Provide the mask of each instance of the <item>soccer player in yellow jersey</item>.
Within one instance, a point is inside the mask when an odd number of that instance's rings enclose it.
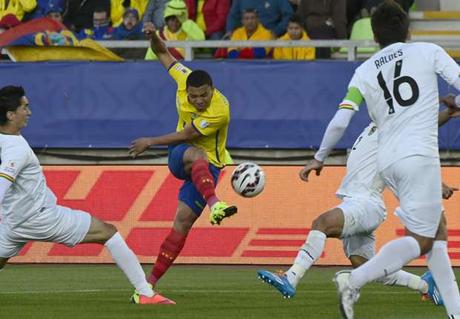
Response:
[[[148,281],[154,285],[167,270],[183,248],[188,233],[194,223],[201,214],[206,204],[211,208],[210,220],[211,224],[220,224],[224,218],[231,216],[237,212],[237,207],[228,205],[218,199],[215,193],[215,187],[221,169],[232,161],[226,148],[227,133],[230,117],[229,103],[222,93],[213,87],[212,79],[207,72],[200,70],[192,71],[175,60],[153,30],[146,30],[147,36],[151,38],[151,47],[161,63],[167,68],[170,75],[177,83],[178,87],[176,99],[176,106],[179,117],[176,132],[162,136],[140,138],[132,142],[129,153],[134,157],[140,154],[150,147],[156,145],[169,145],[168,166],[173,175],[184,181],[179,193],[179,201],[176,215],[172,229],[160,247],[160,252]]]

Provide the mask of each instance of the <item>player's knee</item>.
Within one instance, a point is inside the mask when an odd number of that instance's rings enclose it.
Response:
[[[106,242],[116,234],[118,230],[117,229],[114,225],[108,223],[104,223],[104,224],[99,233],[98,240],[100,243],[104,243]]]
[[[312,222],[311,230],[316,230],[324,232],[327,227],[327,223],[323,215],[322,215],[318,217]]]
[[[320,231],[326,234],[327,237],[334,236],[336,235],[335,227],[335,223],[333,219],[328,216],[323,214],[317,218],[313,221],[311,229],[314,230]]]
[[[113,224],[110,224],[106,223],[106,228],[105,232],[106,232],[108,238],[106,239],[110,239],[112,237],[116,234],[118,230],[117,229]]]
[[[187,149],[186,156],[188,161],[193,162],[197,160],[202,160],[200,159],[208,160],[207,155],[201,148],[195,147],[189,147],[191,148]]]

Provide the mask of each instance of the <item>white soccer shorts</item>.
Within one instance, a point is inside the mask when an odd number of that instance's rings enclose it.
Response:
[[[40,241],[60,243],[70,247],[74,246],[81,242],[85,237],[89,230],[91,222],[91,215],[84,211],[76,210],[61,206],[56,206],[49,208],[44,208],[33,217],[17,227],[12,228],[4,223],[0,223],[0,257],[9,258],[17,255],[25,244],[29,241]]]
[[[374,230],[386,220],[386,209],[382,202],[361,198],[358,199],[349,197],[344,197],[342,203],[337,206],[337,208],[341,209],[344,215],[344,224],[341,239],[342,237],[344,251],[347,257],[353,255],[357,255],[369,259],[375,254],[375,238],[373,234]]]
[[[380,202],[373,200],[361,198],[344,197],[342,203],[337,206],[337,208],[341,209],[344,215],[344,224],[341,237],[343,238],[353,236],[357,234],[368,234],[373,232],[386,218],[386,209],[382,202]]]
[[[400,160],[383,170],[380,174],[384,181],[400,201],[400,208],[395,212],[405,227],[410,231],[418,235],[430,238],[434,238],[437,232],[443,208],[442,206],[441,172],[439,159],[421,156],[412,156]]]
[[[347,258],[351,256],[360,256],[368,260],[372,258],[375,254],[375,236],[373,232],[368,234],[360,234],[347,237],[342,239],[343,246],[344,252]]]

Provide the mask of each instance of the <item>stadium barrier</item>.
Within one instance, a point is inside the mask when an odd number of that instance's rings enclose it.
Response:
[[[51,63],[10,63],[0,64],[0,72],[5,75],[0,82],[0,86],[14,84],[24,86],[30,101],[33,114],[28,127],[22,132],[34,148],[125,148],[135,137],[161,135],[175,130],[177,121],[175,102],[176,85],[158,62],[97,63],[85,62],[76,63],[66,62]],[[227,144],[231,148],[259,148],[304,149],[318,148],[324,131],[346,93],[348,84],[358,63],[338,61],[318,61],[294,63],[267,61],[198,61],[186,64],[193,69],[206,69],[212,76],[216,87],[226,95],[231,105],[231,120]],[[454,119],[440,130],[440,149],[460,149],[460,121]],[[364,127],[368,125],[369,117],[363,106],[337,147],[341,149],[349,148]],[[441,94],[448,93],[451,88],[441,81]]]
[[[346,57],[348,61],[356,61],[358,57],[358,48],[373,48],[378,46],[374,41],[370,40],[292,40],[286,41],[280,40],[258,41],[251,40],[239,41],[224,40],[212,41],[166,41],[166,47],[181,48],[185,49],[184,61],[192,61],[194,58],[193,49],[198,48],[217,48],[240,47],[264,47],[268,48],[285,47],[313,47],[317,48],[326,47],[342,48],[346,49]],[[122,48],[148,48],[150,42],[146,41],[138,41],[123,40],[121,41],[98,41],[98,43],[107,48],[117,49]],[[429,37],[423,36],[421,37],[416,37],[415,41],[421,41],[435,43],[446,48],[460,48],[460,44],[457,38],[449,38]],[[367,53],[366,57],[370,56]]]
[[[207,208],[192,230],[182,253],[176,263],[213,264],[291,264],[299,247],[303,244],[312,222],[318,215],[339,203],[334,194],[345,171],[344,167],[325,167],[320,178],[313,176],[308,184],[303,182],[297,177],[301,166],[265,166],[266,188],[258,197],[250,199],[239,197],[230,187],[231,166],[223,171],[218,187],[218,194],[228,202],[238,205],[239,213],[224,222],[222,226],[210,226]],[[46,166],[45,171],[49,187],[56,193],[59,203],[77,209],[86,210],[98,217],[114,224],[143,263],[154,262],[162,241],[170,229],[175,214],[177,193],[181,182],[173,177],[166,166]],[[11,262],[24,263],[111,263],[112,259],[102,245],[84,244],[71,248],[56,244],[34,242],[26,245],[18,257],[13,258]],[[447,216],[449,233],[449,251],[453,265],[460,266],[460,221],[458,209],[460,205],[460,194],[455,194],[450,200],[444,201]],[[403,228],[393,213],[397,201],[387,191],[385,195],[389,217],[376,232],[378,249],[384,243],[403,234]],[[333,238],[327,242],[324,253],[318,261],[318,265],[348,265],[339,240]],[[460,167],[443,167],[444,183],[457,186],[460,179]],[[425,265],[425,258],[420,258],[411,265]]]

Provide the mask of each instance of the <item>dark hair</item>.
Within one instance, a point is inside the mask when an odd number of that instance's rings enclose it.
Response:
[[[253,8],[247,8],[243,10],[242,14],[247,13],[253,13],[257,15],[258,15],[258,13],[257,9]]]
[[[289,19],[289,22],[294,23],[296,23],[302,26],[303,25],[302,22],[303,22],[301,17],[297,14],[293,14]]]
[[[380,4],[372,15],[371,20],[372,29],[376,40],[382,48],[397,42],[405,42],[407,39],[409,31],[409,17],[399,4],[392,0],[386,0]]]
[[[110,16],[110,8],[103,5],[97,5],[94,9],[93,13],[100,13],[104,12],[108,15],[106,16]]]
[[[0,125],[5,125],[8,121],[7,116],[7,112],[11,111],[12,112],[16,111],[16,110],[21,104],[21,98],[26,95],[24,89],[20,86],[6,86],[0,89]]]
[[[191,72],[187,78],[186,83],[186,88],[191,87],[199,87],[205,85],[213,86],[212,80],[210,76],[206,71],[202,70],[196,70]]]

